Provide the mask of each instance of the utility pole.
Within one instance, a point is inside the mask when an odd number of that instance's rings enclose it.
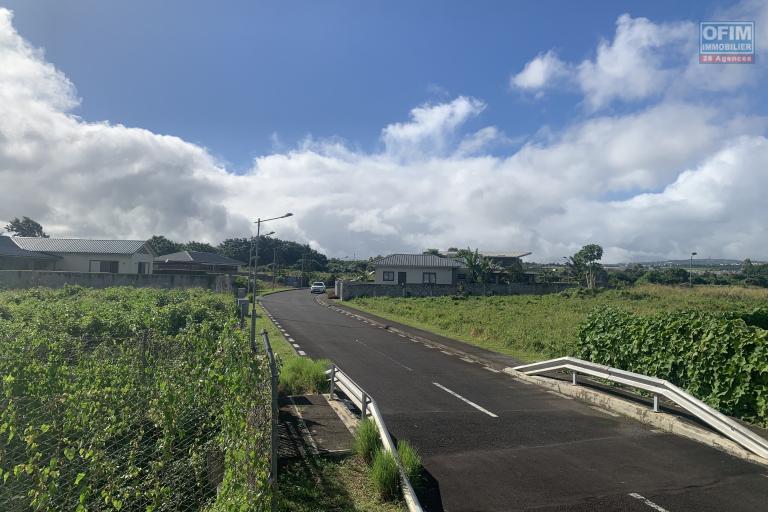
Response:
[[[273,276],[272,288],[274,291],[276,284],[276,260],[277,262],[276,255],[276,248],[277,247],[273,248],[273,266],[272,264]]]
[[[692,275],[693,261],[693,257],[697,255],[697,252],[692,252],[691,254],[689,272],[689,286],[692,287]]]

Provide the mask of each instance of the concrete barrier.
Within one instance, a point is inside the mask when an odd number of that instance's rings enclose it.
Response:
[[[24,289],[36,287],[60,288],[66,285],[77,285],[93,288],[103,288],[121,286],[144,287],[169,289],[174,288],[201,288],[221,292],[232,292],[232,280],[229,275],[142,274],[85,273],[81,272],[54,271],[14,270],[0,270],[0,289]]]

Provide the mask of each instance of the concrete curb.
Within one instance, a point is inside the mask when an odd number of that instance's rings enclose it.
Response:
[[[718,434],[684,421],[673,415],[661,412],[654,412],[650,408],[594,390],[568,382],[536,376],[530,376],[510,368],[504,368],[503,371],[518,380],[540,386],[570,397],[576,398],[600,408],[615,412],[631,418],[660,430],[686,438],[720,450],[739,458],[768,467],[768,460],[753,454],[736,443]]]

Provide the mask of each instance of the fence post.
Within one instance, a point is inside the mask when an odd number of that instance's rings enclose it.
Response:
[[[271,505],[272,511],[276,511],[276,501],[278,470],[278,422],[279,418],[278,397],[278,381],[279,375],[276,366],[274,355],[269,340],[268,334],[266,330],[261,330],[262,337],[270,368],[271,377],[270,381],[271,395],[271,425],[270,440],[271,438],[270,460],[271,466],[270,471],[272,491]]]
[[[659,398],[658,394],[654,394],[653,399],[653,411],[655,412],[659,412]]]
[[[573,371],[572,374],[572,383],[573,385],[577,385],[577,372]]]
[[[367,393],[363,390],[361,398],[362,406],[362,410],[361,419],[365,419],[366,415],[367,415],[368,397]]]
[[[332,396],[334,392],[335,385],[335,381],[336,365],[332,363],[331,367],[330,382],[329,395],[332,399]]]

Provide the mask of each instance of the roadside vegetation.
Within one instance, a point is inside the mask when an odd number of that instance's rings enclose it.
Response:
[[[69,286],[58,290],[38,289],[0,293],[0,483],[0,509],[5,510],[247,510],[260,508],[269,502],[268,445],[263,442],[269,427],[267,372],[261,359],[255,356],[237,324],[231,296],[198,290],[165,290],[122,288],[95,290]]]
[[[344,303],[371,313],[399,322],[428,330],[527,361],[577,354],[577,343],[580,324],[586,320],[588,314],[600,306],[613,306],[620,310],[645,316],[663,312],[680,311],[696,311],[713,312],[727,310],[747,310],[768,305],[768,290],[756,288],[709,286],[699,286],[692,288],[645,284],[623,289],[599,290],[571,289],[559,294],[475,297],[393,298],[359,298]]]

